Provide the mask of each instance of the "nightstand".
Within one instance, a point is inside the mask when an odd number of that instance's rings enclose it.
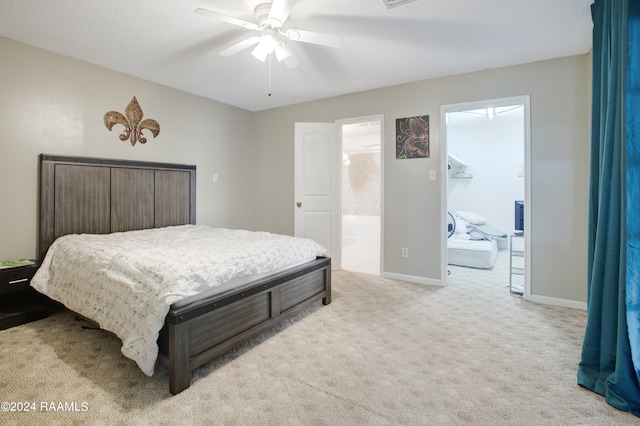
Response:
[[[10,268],[0,269],[0,331],[15,326],[43,318],[48,315],[48,308],[44,298],[36,291],[29,286],[30,281],[41,264],[37,260],[34,265],[28,265]]]

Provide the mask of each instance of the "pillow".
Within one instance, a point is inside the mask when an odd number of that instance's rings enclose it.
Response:
[[[466,234],[467,232],[467,222],[462,219],[461,218],[454,215],[455,225],[455,229],[454,233],[457,234]]]
[[[457,211],[456,214],[458,216],[469,223],[475,225],[487,224],[487,219],[480,215],[472,211]]]

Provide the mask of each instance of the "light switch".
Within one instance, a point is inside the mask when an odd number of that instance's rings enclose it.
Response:
[[[213,175],[213,180],[214,184],[216,182],[218,182],[218,175],[219,174],[215,173]]]
[[[434,170],[430,170],[429,173],[429,180],[431,181],[435,181],[436,179],[436,171]]]

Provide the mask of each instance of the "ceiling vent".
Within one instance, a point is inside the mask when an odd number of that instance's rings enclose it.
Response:
[[[417,0],[382,0],[384,4],[385,4],[387,8],[392,8],[400,6],[405,4],[408,3],[416,1]]]

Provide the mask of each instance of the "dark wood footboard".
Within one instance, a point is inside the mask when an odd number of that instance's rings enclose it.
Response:
[[[170,384],[170,392],[175,395],[190,386],[191,371],[277,323],[287,316],[320,300],[326,305],[331,302],[331,258],[319,258],[287,271],[279,273],[218,295],[212,296],[178,308],[171,308],[158,340],[160,352],[158,360],[169,368]]]

